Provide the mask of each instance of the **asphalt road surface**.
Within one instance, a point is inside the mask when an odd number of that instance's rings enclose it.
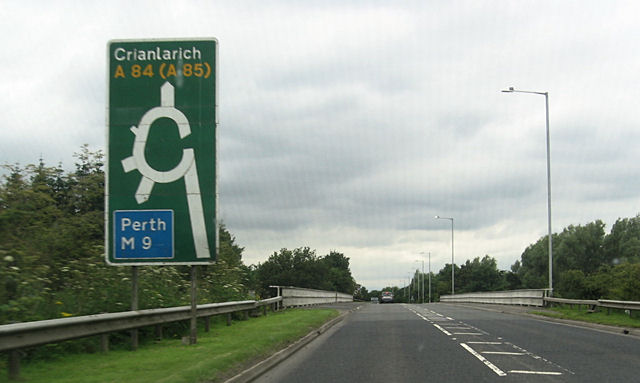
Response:
[[[288,359],[260,377],[256,382],[351,382],[504,382],[640,382],[640,339],[620,334],[612,334],[586,328],[561,324],[514,315],[446,304],[407,305],[403,304],[366,304],[348,315],[345,319]]]

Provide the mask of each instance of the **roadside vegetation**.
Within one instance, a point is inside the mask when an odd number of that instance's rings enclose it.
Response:
[[[4,165],[7,174],[0,179],[0,325],[4,324],[109,312],[127,311],[130,307],[130,268],[106,266],[104,259],[104,176],[102,151],[91,151],[85,144],[76,155],[75,171],[66,171],[60,166],[48,166],[42,159],[31,165]],[[276,293],[269,285],[288,285],[349,293],[362,300],[380,296],[380,291],[370,291],[355,282],[350,270],[349,258],[337,250],[321,256],[308,247],[275,250],[271,255],[265,254],[266,262],[246,266],[242,260],[244,250],[225,226],[221,225],[218,263],[200,268],[198,301],[204,303],[266,298]],[[583,225],[572,225],[553,235],[555,296],[578,299],[640,300],[640,215],[630,218],[618,218],[607,235],[604,223],[599,220]],[[483,254],[455,266],[456,293],[548,287],[547,240],[545,236],[526,248],[508,271],[498,270],[496,258]],[[179,306],[189,304],[189,267],[151,266],[139,268],[139,309]],[[90,340],[78,340],[31,350],[23,360],[37,360],[68,352],[91,352],[97,348]],[[388,286],[383,291],[392,291],[396,302],[418,301],[418,281],[429,279],[416,270],[409,287]],[[451,268],[450,264],[431,275],[433,301],[451,290]],[[179,323],[166,329],[167,336],[177,336],[185,330]],[[126,337],[115,337],[113,348],[126,343]],[[153,339],[152,332],[142,331],[142,341]]]
[[[599,220],[583,225],[570,225],[561,232],[553,235],[554,257],[553,256],[554,296],[575,299],[602,299],[640,301],[640,214],[634,217],[617,219],[607,235],[604,223]],[[544,236],[524,250],[519,259],[507,271],[498,269],[496,259],[489,255],[479,256],[455,266],[455,288],[457,293],[522,289],[536,289],[548,287],[548,237]],[[422,280],[428,280],[428,274],[423,274],[417,269],[407,287],[387,286],[381,291],[393,291],[395,302],[419,301],[419,287]],[[440,295],[451,294],[451,264],[448,264],[438,272],[431,275],[433,301],[439,300]],[[356,290],[356,295],[364,300],[379,296],[380,291],[368,291],[363,286]]]
[[[595,312],[589,312],[586,307],[574,306],[556,306],[544,311],[532,311],[533,314],[549,317],[587,322],[592,323],[624,327],[640,328],[640,315],[636,312],[631,311],[627,313],[623,310],[612,309],[608,311],[606,308],[601,308]]]
[[[208,334],[200,329],[197,344],[192,346],[185,345],[178,339],[166,339],[144,345],[135,352],[120,350],[102,353],[68,355],[51,360],[34,362],[24,366],[21,371],[21,380],[33,383],[47,383],[136,382],[173,383],[216,382],[228,378],[241,371],[247,361],[255,362],[292,343],[338,314],[337,310],[319,309],[310,310],[298,309],[292,309],[245,321],[234,322],[232,326],[226,326],[226,322],[216,321]],[[0,382],[7,381],[7,371],[0,371]]]
[[[3,165],[6,174],[0,180],[0,325],[5,324],[129,310],[131,299],[131,271],[129,267],[107,266],[104,259],[104,192],[105,180],[102,151],[91,151],[85,144],[75,156],[75,170],[66,172],[61,165],[48,167],[43,159],[31,165]],[[269,285],[289,285],[353,293],[355,284],[349,268],[349,258],[336,251],[321,257],[308,247],[274,252],[263,264],[247,265],[243,262],[243,249],[225,226],[221,224],[218,260],[214,265],[199,267],[198,288],[198,303],[206,303],[268,298],[276,293]],[[188,266],[150,266],[139,268],[139,309],[171,307],[189,304],[190,275]],[[38,360],[67,352],[92,352],[98,348],[89,338],[29,350],[22,361]],[[177,322],[165,330],[166,336],[178,336],[187,329]],[[127,344],[127,337],[112,336],[114,349]],[[141,341],[153,340],[153,331],[143,331]],[[0,355],[0,368],[7,359]]]

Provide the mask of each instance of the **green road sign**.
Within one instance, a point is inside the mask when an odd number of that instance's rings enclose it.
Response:
[[[108,43],[107,169],[105,223],[106,261],[112,265],[186,264],[207,264],[215,261],[218,239],[217,220],[216,128],[217,124],[216,106],[217,42],[214,38],[195,40],[115,40]]]

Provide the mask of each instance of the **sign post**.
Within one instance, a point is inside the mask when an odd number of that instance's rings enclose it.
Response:
[[[217,87],[218,44],[216,39],[175,40],[113,40],[108,43],[107,153],[105,199],[105,236],[106,262],[110,265],[127,265],[133,267],[132,310],[137,310],[137,265],[191,265],[191,323],[190,344],[196,344],[196,265],[213,263],[216,259],[218,244],[217,205]],[[137,348],[137,330],[132,332],[132,348]]]
[[[216,216],[217,205],[216,142],[216,96],[217,41],[213,39],[195,40],[115,40],[108,43],[108,72],[107,175],[105,220],[107,263],[111,265],[186,265],[209,264],[215,261],[218,235]]]

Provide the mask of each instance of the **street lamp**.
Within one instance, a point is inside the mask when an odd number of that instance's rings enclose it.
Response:
[[[419,274],[419,286],[417,287],[421,288],[421,289],[420,298],[420,303],[424,303],[424,261],[422,260],[417,260],[413,262],[421,262],[422,264],[422,272],[420,276]],[[420,279],[421,281],[421,287],[420,286]]]
[[[428,255],[429,262],[428,263],[429,281],[429,303],[431,303],[431,265],[431,252],[429,252]]]
[[[428,279],[428,303],[431,303],[431,252],[428,252]],[[420,252],[421,255],[427,254],[427,253],[423,252]],[[423,275],[424,273],[424,261],[423,263]],[[423,281],[423,290],[424,288],[424,279]],[[424,290],[423,292],[423,300],[424,298]]]
[[[549,258],[548,262],[549,276],[549,295],[553,296],[553,279],[552,275],[553,261],[552,232],[551,205],[551,186],[550,163],[550,144],[549,121],[549,111],[548,92],[541,92],[517,90],[512,87],[506,90],[502,90],[502,92],[509,93],[525,93],[541,95],[545,96],[546,124],[546,146],[547,168],[547,177],[548,223],[548,250]]]
[[[455,267],[454,258],[454,218],[450,217],[441,217],[437,215],[436,214],[435,219],[443,219],[450,220],[451,222],[451,251],[452,257],[451,255],[452,263],[452,282],[451,286],[452,290],[452,295],[456,294],[455,293],[454,286],[454,271]]]

